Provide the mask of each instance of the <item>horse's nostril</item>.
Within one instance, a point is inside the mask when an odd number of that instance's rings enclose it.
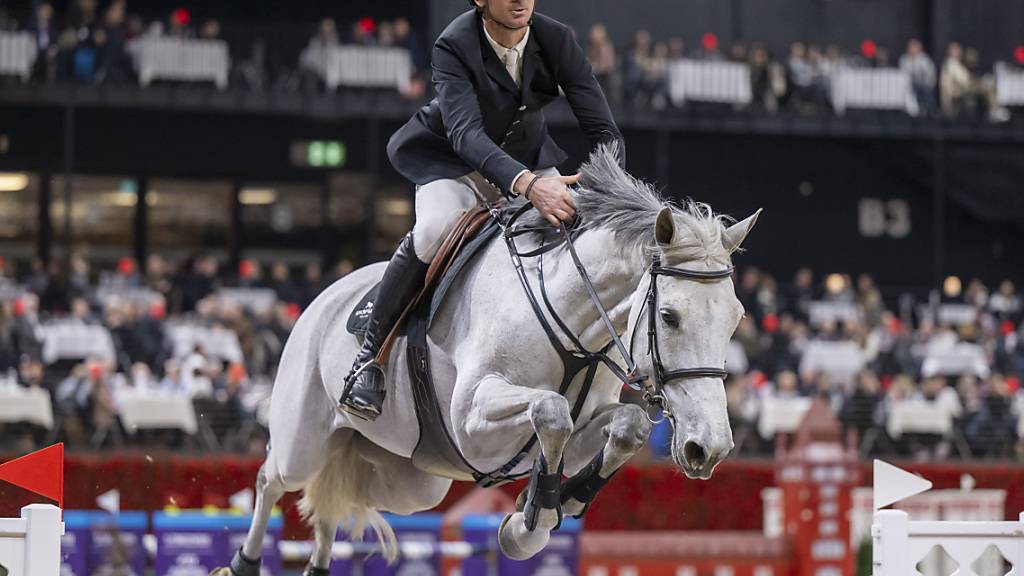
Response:
[[[692,441],[687,441],[684,446],[684,458],[687,463],[694,468],[699,469],[705,465],[707,456],[703,448],[698,444]]]

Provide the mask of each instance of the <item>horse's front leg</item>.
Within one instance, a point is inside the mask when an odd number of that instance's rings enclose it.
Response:
[[[591,420],[571,437],[566,449],[566,469],[576,473],[561,488],[562,513],[576,517],[582,516],[598,493],[619,468],[623,465],[645,445],[653,428],[644,410],[637,405],[614,403],[601,408]]]
[[[501,375],[488,375],[480,381],[473,396],[473,402],[465,424],[469,436],[491,434],[521,420],[525,414],[537,436],[541,451],[536,460],[530,483],[530,494],[525,509],[506,517],[499,529],[499,542],[506,555],[514,559],[525,559],[531,557],[544,548],[548,541],[550,532],[560,521],[560,504],[561,466],[565,447],[574,429],[568,402],[563,396],[551,391],[535,389],[514,385]]]

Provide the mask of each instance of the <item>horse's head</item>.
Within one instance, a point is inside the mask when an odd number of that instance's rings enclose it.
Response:
[[[647,387],[659,395],[673,429],[671,450],[673,459],[688,477],[707,479],[717,465],[734,447],[727,411],[723,369],[729,342],[744,313],[730,276],[732,252],[737,250],[755,223],[759,212],[729,227],[705,205],[691,204],[684,210],[666,207],[658,214],[655,225],[656,254],[662,271],[649,276],[654,286],[643,283],[634,301],[631,328],[634,332],[634,356],[641,371],[648,376]],[[653,339],[647,335],[653,326]]]

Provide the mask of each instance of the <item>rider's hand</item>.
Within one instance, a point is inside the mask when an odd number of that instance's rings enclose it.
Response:
[[[577,174],[569,176],[540,177],[530,190],[528,199],[540,213],[544,217],[553,225],[557,227],[563,222],[572,222],[577,207],[567,186],[577,183],[581,175]],[[528,186],[535,176],[531,174],[525,174],[516,181],[517,194],[523,194]]]

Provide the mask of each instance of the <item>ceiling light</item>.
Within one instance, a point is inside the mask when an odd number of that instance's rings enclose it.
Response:
[[[24,173],[0,173],[0,192],[17,192],[23,190],[28,186],[29,180],[28,174]]]
[[[239,194],[239,202],[243,205],[269,205],[275,203],[277,199],[277,194],[275,190],[271,188],[242,188]]]

